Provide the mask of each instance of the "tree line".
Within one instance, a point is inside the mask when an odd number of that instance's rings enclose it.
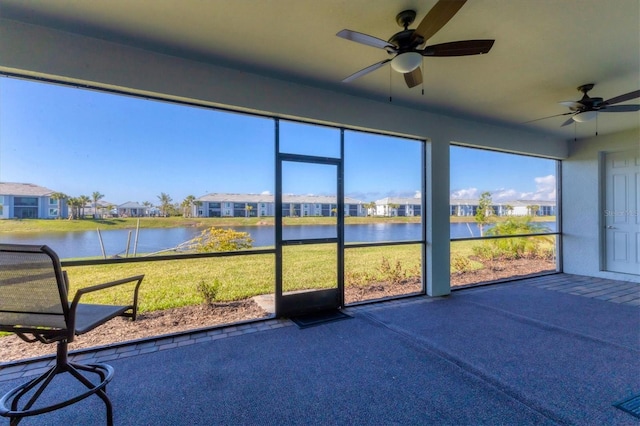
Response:
[[[62,202],[65,201],[69,210],[68,219],[72,220],[86,217],[85,212],[86,207],[89,205],[93,208],[93,218],[103,217],[106,211],[109,215],[118,206],[111,204],[104,206],[99,206],[98,202],[106,196],[98,191],[94,191],[91,196],[83,195],[73,197],[61,192],[55,192],[50,195],[50,199],[57,201],[57,218],[60,219],[62,214]],[[182,215],[191,218],[194,206],[201,206],[203,202],[196,200],[194,195],[188,195],[180,204],[174,203],[172,197],[166,193],[162,192],[157,197],[160,203],[155,207],[149,200],[142,203],[148,213],[152,208],[157,207],[161,216],[165,217]],[[102,214],[97,214],[100,209]]]

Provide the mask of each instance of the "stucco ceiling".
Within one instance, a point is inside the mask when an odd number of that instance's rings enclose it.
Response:
[[[396,13],[406,9],[415,9],[418,23],[437,0],[22,0],[0,0],[0,16],[106,39],[171,54],[387,102],[391,94],[393,102],[431,111],[546,131],[570,139],[636,128],[640,126],[640,112],[599,114],[598,120],[560,128],[567,117],[559,117],[522,124],[539,118],[569,112],[558,102],[581,99],[576,87],[586,83],[597,84],[590,94],[606,99],[640,89],[640,1],[633,0],[469,0],[447,25],[429,40],[429,44],[469,39],[496,39],[495,45],[488,55],[447,58],[424,58],[424,85],[408,90],[400,74],[389,72],[389,65],[347,84],[340,81],[358,70],[389,57],[385,51],[341,39],[334,34],[345,28],[387,39],[400,29],[395,22]],[[640,103],[640,99],[624,103]]]

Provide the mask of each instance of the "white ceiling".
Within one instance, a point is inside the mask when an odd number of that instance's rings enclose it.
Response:
[[[477,119],[547,131],[569,139],[591,136],[596,133],[596,121],[560,127],[568,117],[557,117],[525,124],[529,120],[569,112],[559,101],[577,100],[582,96],[575,87],[587,83],[597,84],[590,94],[606,99],[640,89],[640,0],[469,0],[447,25],[429,40],[428,44],[469,39],[496,39],[493,49],[487,55],[447,58],[424,58],[424,86],[407,89],[400,74],[390,73],[388,65],[348,84],[340,80],[365,67],[387,58],[385,51],[338,38],[334,34],[346,28],[386,40],[401,28],[395,22],[395,15],[406,8],[417,11],[416,26],[437,0],[68,0],[0,0],[0,16],[102,38],[166,53],[218,64],[387,102],[391,93],[394,102],[431,111],[466,116]],[[602,134],[640,127],[640,112],[598,114],[597,131]],[[640,98],[625,103],[640,104]]]

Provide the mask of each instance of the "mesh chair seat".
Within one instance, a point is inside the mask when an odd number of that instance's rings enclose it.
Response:
[[[68,297],[68,280],[61,267],[57,254],[47,246],[0,244],[0,330],[14,333],[27,342],[57,343],[56,365],[43,374],[5,394],[0,400],[0,415],[9,418],[11,425],[17,425],[22,418],[45,413],[73,404],[95,393],[105,402],[107,413],[107,424],[113,425],[112,405],[106,393],[106,386],[113,376],[113,368],[105,364],[82,365],[68,361],[68,343],[73,341],[74,337],[90,331],[117,316],[123,316],[136,320],[139,287],[145,275],[139,275],[83,288],[77,291],[70,304]],[[68,373],[79,381],[87,388],[85,392],[63,401],[46,406],[37,406],[36,402],[57,374]],[[84,294],[128,283],[135,283],[131,305],[104,305],[79,303]],[[96,374],[99,380],[97,385],[80,372]],[[22,397],[29,400],[20,405]]]
[[[94,304],[79,304],[76,310],[75,327],[75,331],[78,336],[92,330],[98,326],[118,316],[127,316],[124,314],[132,308],[128,306],[98,305]]]

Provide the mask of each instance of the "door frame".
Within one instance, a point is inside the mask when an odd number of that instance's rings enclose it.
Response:
[[[341,130],[340,151],[340,158],[335,158],[283,153],[279,152],[278,144],[276,144],[276,180],[275,215],[275,235],[276,251],[275,274],[275,315],[279,317],[300,315],[330,309],[342,308],[344,304],[344,171],[343,163],[344,145],[343,132]],[[282,195],[282,165],[286,162],[292,162],[336,166],[336,203],[337,207],[336,238],[331,238],[296,240],[284,240],[282,230],[283,208]],[[336,244],[337,251],[336,268],[337,288],[319,290],[305,291],[287,295],[283,294],[283,246],[290,245],[323,244]]]
[[[622,274],[627,274],[636,275],[631,272],[619,270],[609,261],[610,252],[611,248],[607,246],[608,238],[608,233],[613,232],[616,228],[614,223],[610,223],[612,217],[623,216],[628,220],[633,220],[634,215],[630,213],[636,206],[627,205],[628,211],[615,211],[614,207],[609,204],[611,195],[609,192],[609,173],[611,169],[610,159],[617,155],[624,156],[635,163],[638,157],[638,151],[634,149],[620,151],[603,151],[599,152],[599,195],[600,213],[599,217],[600,263],[600,271]],[[630,183],[637,192],[637,182]],[[634,244],[634,241],[629,241],[629,244]],[[626,154],[632,154],[630,158]],[[632,190],[627,188],[628,192]],[[628,201],[634,201],[628,198]],[[629,197],[628,193],[625,196]]]

